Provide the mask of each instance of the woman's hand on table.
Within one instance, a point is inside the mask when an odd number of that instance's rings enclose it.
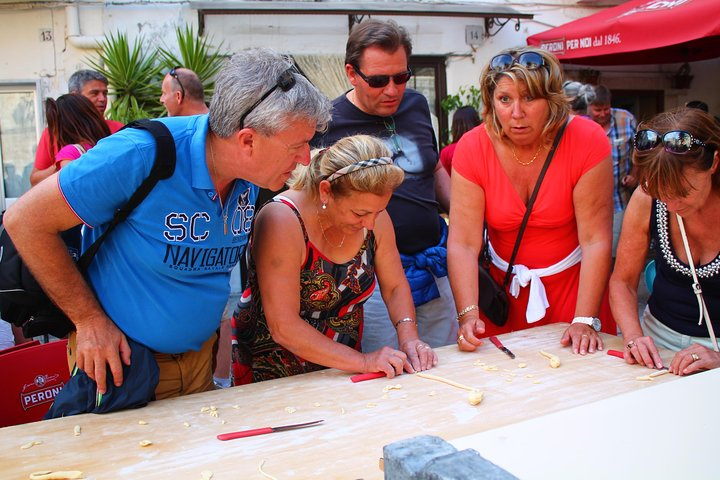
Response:
[[[671,362],[668,368],[674,374],[682,376],[720,367],[720,353],[699,344],[693,344],[688,347],[676,353]]]
[[[397,375],[402,374],[403,370],[407,370],[408,372],[412,372],[412,366],[409,362],[406,353],[386,346],[374,352],[364,354],[365,360],[365,365],[364,372],[384,372],[388,378],[393,378]]]
[[[485,332],[485,324],[478,316],[470,316],[470,314],[465,316],[460,322],[457,341],[458,346],[461,351],[475,351],[477,347],[483,343],[481,339]]]
[[[573,323],[566,329],[561,338],[561,343],[564,347],[570,345],[574,354],[584,355],[588,353],[595,353],[596,350],[603,350],[603,343],[598,332],[586,324],[578,323]]]
[[[663,367],[662,359],[654,342],[650,337],[638,335],[639,336],[625,337],[625,359],[628,364],[639,364],[646,367],[659,369]]]
[[[410,373],[414,373],[418,371],[425,371],[437,365],[438,360],[437,355],[429,345],[419,339],[415,339],[407,341],[400,345],[401,350],[407,355],[407,358],[412,368],[411,370],[406,370]]]

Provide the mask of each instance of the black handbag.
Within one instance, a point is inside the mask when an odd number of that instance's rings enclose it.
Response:
[[[555,138],[538,178],[531,196],[528,201],[525,214],[522,221],[502,286],[495,281],[488,270],[491,262],[488,245],[489,241],[486,224],[484,228],[483,249],[479,259],[478,274],[479,301],[478,305],[486,317],[494,324],[498,326],[504,326],[507,322],[509,310],[509,302],[506,290],[511,278],[513,266],[519,249],[520,243],[529,219],[534,203],[547,170],[568,122],[565,122],[560,128]]]

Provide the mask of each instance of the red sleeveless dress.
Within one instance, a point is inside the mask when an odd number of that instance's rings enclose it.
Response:
[[[543,181],[526,228],[515,263],[525,265],[531,269],[544,268],[555,264],[566,257],[579,245],[577,227],[573,203],[573,190],[581,177],[610,154],[610,147],[604,132],[596,123],[581,117],[574,117],[568,124]],[[509,261],[525,211],[525,205],[499,162],[485,127],[481,125],[464,135],[458,144],[453,160],[453,167],[460,175],[483,188],[486,198],[485,215],[491,244],[500,257]],[[495,335],[557,322],[571,322],[574,316],[578,291],[580,263],[554,275],[542,278],[549,304],[544,318],[531,324],[527,323],[525,314],[530,286],[521,289],[517,300],[508,293],[510,301],[508,321],[502,328],[486,321],[486,335]],[[617,328],[610,312],[606,289],[600,313],[603,332],[617,335]],[[490,271],[497,282],[502,285],[504,273],[493,265]]]

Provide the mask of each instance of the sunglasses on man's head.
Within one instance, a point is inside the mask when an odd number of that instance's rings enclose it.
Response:
[[[178,69],[183,68],[180,66],[175,66],[169,71],[169,75],[174,78],[177,82],[180,88],[182,96],[184,97],[185,95],[183,84],[182,84],[177,71]]]
[[[636,151],[642,152],[652,150],[662,143],[666,151],[673,154],[682,155],[686,154],[697,147],[706,147],[705,143],[695,138],[688,131],[677,130],[669,131],[664,134],[652,130],[646,129],[637,132],[634,141],[634,147]]]
[[[539,53],[533,52],[526,52],[516,56],[507,53],[497,55],[490,60],[490,70],[495,71],[503,71],[511,68],[514,64],[518,64],[529,70],[535,70],[545,65],[544,59]]]
[[[387,86],[389,83],[391,78],[396,85],[401,85],[407,83],[413,74],[409,68],[407,71],[391,75],[375,75],[367,76],[361,72],[359,68],[355,66],[353,66],[354,71],[372,88],[381,88]]]
[[[265,100],[270,95],[277,89],[279,88],[284,92],[289,91],[296,83],[294,73],[299,73],[295,66],[293,64],[278,76],[275,85],[262,95],[252,106],[247,109],[240,119],[240,129],[244,128],[244,122],[247,116]]]

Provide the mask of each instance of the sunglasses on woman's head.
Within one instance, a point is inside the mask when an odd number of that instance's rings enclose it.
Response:
[[[653,130],[645,129],[637,132],[634,141],[634,147],[636,151],[642,152],[652,150],[662,143],[666,151],[673,154],[682,155],[686,154],[697,147],[706,147],[705,143],[695,138],[688,131],[677,130],[669,131],[663,134]]]
[[[382,88],[389,84],[391,78],[396,85],[404,84],[408,82],[412,75],[410,68],[406,71],[392,75],[375,75],[367,76],[361,72],[359,68],[355,66],[353,66],[354,71],[372,88]]]
[[[490,70],[495,71],[503,71],[511,68],[514,64],[518,64],[529,70],[537,69],[546,64],[545,63],[543,57],[539,53],[533,52],[526,52],[516,56],[507,53],[497,55],[490,60]]]
[[[256,108],[271,94],[278,88],[285,92],[289,91],[296,83],[294,73],[299,73],[295,66],[292,65],[281,73],[278,77],[274,86],[272,87],[259,98],[253,105],[249,107],[241,117],[239,129],[244,128],[244,122],[247,116]]]

